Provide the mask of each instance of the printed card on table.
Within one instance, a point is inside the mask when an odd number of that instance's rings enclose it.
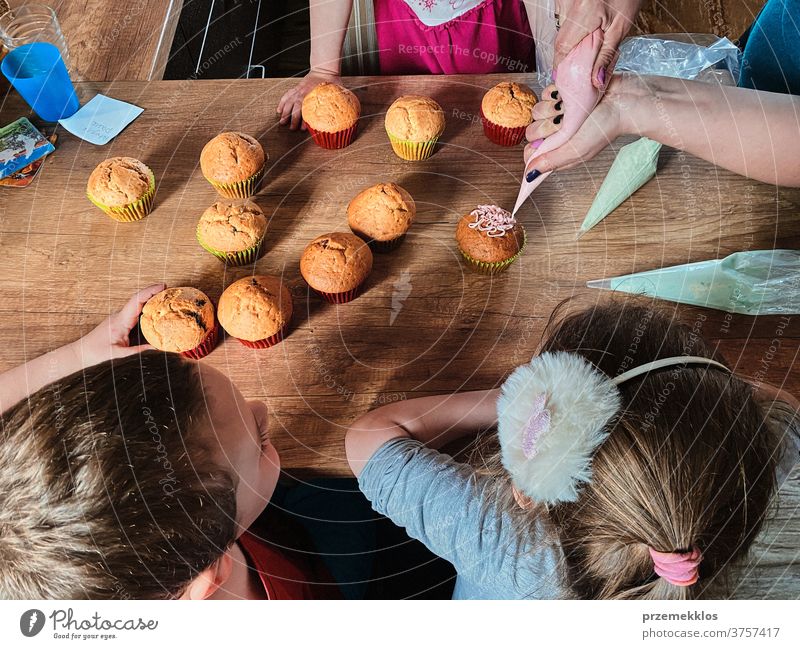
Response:
[[[30,165],[56,149],[53,145],[28,119],[23,117],[0,129],[0,179],[7,177]]]

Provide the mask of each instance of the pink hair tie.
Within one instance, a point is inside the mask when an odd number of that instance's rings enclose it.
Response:
[[[699,550],[695,547],[688,553],[668,552],[658,552],[652,548],[648,548],[654,563],[654,569],[657,575],[674,585],[685,587],[695,584],[698,579],[698,567],[703,559]]]

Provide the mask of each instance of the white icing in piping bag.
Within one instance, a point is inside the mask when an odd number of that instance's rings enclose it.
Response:
[[[597,29],[582,40],[558,65],[555,84],[564,108],[563,120],[560,130],[545,139],[531,160],[535,160],[536,156],[554,150],[569,140],[580,128],[600,99],[601,93],[592,83],[592,69],[603,42],[603,33],[601,29]],[[522,179],[520,191],[512,214],[515,214],[529,196],[552,172],[543,173],[532,182],[528,182],[525,178],[531,161],[528,161]]]

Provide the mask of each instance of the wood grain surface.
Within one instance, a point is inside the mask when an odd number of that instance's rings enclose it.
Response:
[[[47,4],[54,8],[67,42],[70,54],[70,72],[73,79],[78,81],[153,80],[162,78],[184,0],[130,0],[120,1],[98,0],[51,0]],[[12,8],[26,4],[26,0],[10,0]]]
[[[108,146],[98,148],[62,132],[57,148],[31,188],[0,192],[0,275],[0,371],[83,335],[139,288],[155,282],[197,286],[216,301],[227,284],[252,272],[282,275],[295,296],[296,318],[287,341],[271,349],[255,352],[228,338],[205,360],[226,372],[249,398],[265,399],[272,413],[272,435],[288,474],[348,475],[342,436],[351,420],[376,405],[420,395],[497,386],[514,366],[531,358],[548,315],[566,297],[586,306],[610,299],[607,293],[584,289],[587,280],[724,256],[738,250],[800,247],[800,192],[747,180],[674,150],[663,151],[657,177],[578,242],[575,234],[619,146],[631,140],[623,138],[581,168],[558,173],[542,185],[520,213],[530,241],[523,257],[502,276],[491,278],[469,272],[461,263],[453,238],[457,218],[482,202],[513,206],[521,170],[521,148],[504,149],[484,138],[478,116],[481,95],[500,79],[491,76],[351,78],[348,83],[362,101],[363,113],[356,142],[341,152],[318,149],[305,133],[277,127],[274,106],[292,80],[178,81],[78,84],[83,101],[99,90],[146,108],[143,114]],[[345,205],[363,187],[390,179],[410,190],[418,205],[418,218],[401,249],[378,257],[364,294],[352,303],[334,307],[309,294],[299,274],[299,255],[308,241],[322,233],[346,229]],[[199,173],[199,151],[212,136],[228,128],[257,136],[269,155],[268,171],[256,200],[270,218],[265,252],[254,268],[228,269],[194,241],[197,218],[218,196]],[[732,367],[800,394],[800,380],[794,368],[800,347],[798,318],[750,317],[687,307],[672,307],[677,315],[716,342]],[[786,488],[753,568],[744,571],[737,597],[796,597],[800,590],[798,559],[800,485],[797,470]],[[118,225],[90,204],[83,193],[89,173],[102,159],[124,154],[142,159],[154,170],[158,184],[155,212],[139,223]],[[448,119],[440,147],[430,160],[413,164],[394,157],[383,129],[383,115],[394,97],[412,93],[429,94],[442,104]],[[0,110],[0,124],[28,111],[13,92]]]

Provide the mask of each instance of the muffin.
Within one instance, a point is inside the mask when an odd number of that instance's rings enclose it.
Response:
[[[433,153],[435,146],[445,127],[445,118],[444,113],[440,105],[431,98],[420,96],[404,96],[395,100],[388,110],[385,119],[385,128],[395,153],[404,160],[422,160],[428,158]]]
[[[264,173],[266,158],[263,148],[255,138],[240,132],[223,132],[212,139],[204,147],[200,156],[200,164],[203,175],[222,196],[229,198],[246,198],[253,195]]]
[[[302,118],[315,143],[326,149],[339,149],[348,146],[354,138],[356,132],[361,109],[359,100],[354,93],[339,85],[327,82],[323,82],[314,87],[305,97],[302,104]]]
[[[213,303],[202,291],[191,287],[178,287],[167,289],[150,298],[143,307],[140,319],[140,326],[142,333],[149,344],[162,351],[181,353],[187,357],[197,359],[202,358],[212,351],[218,341],[218,327],[215,316]]]
[[[508,211],[493,205],[481,205],[459,220],[455,235],[458,247],[467,264],[475,270],[488,274],[498,273],[504,270],[519,257],[526,244],[526,235],[524,229]]]
[[[201,216],[196,229],[196,237],[202,247],[223,261],[235,266],[253,263],[257,259],[267,228],[267,222],[262,210],[252,202],[233,204],[222,201],[218,201],[208,208]]]
[[[263,275],[255,275],[238,280],[226,288],[219,300],[218,315],[220,323],[228,334],[238,339],[243,345],[253,348],[268,348],[282,341],[288,330],[293,311],[291,293],[278,277]]]
[[[336,232],[317,237],[305,248],[300,261],[301,274],[310,287],[328,301],[335,304],[347,303],[355,298],[371,271],[373,260],[372,254],[365,242],[354,234]]]
[[[501,82],[488,91],[483,97],[481,105],[481,118],[485,135],[490,141],[503,146],[516,146],[522,142],[526,128],[533,120],[532,115],[532,110],[537,101],[537,97],[527,85],[510,82]]]
[[[374,252],[385,252],[395,249],[403,240],[413,221],[416,211],[414,200],[406,190],[394,183],[380,183],[364,190],[351,200],[347,208],[348,224],[353,233],[366,241]]]
[[[86,191],[90,201],[115,220],[122,222],[136,221],[145,217],[152,209],[155,187],[155,178],[151,169],[139,160],[129,157],[114,157],[103,161],[94,169],[89,178]]]

